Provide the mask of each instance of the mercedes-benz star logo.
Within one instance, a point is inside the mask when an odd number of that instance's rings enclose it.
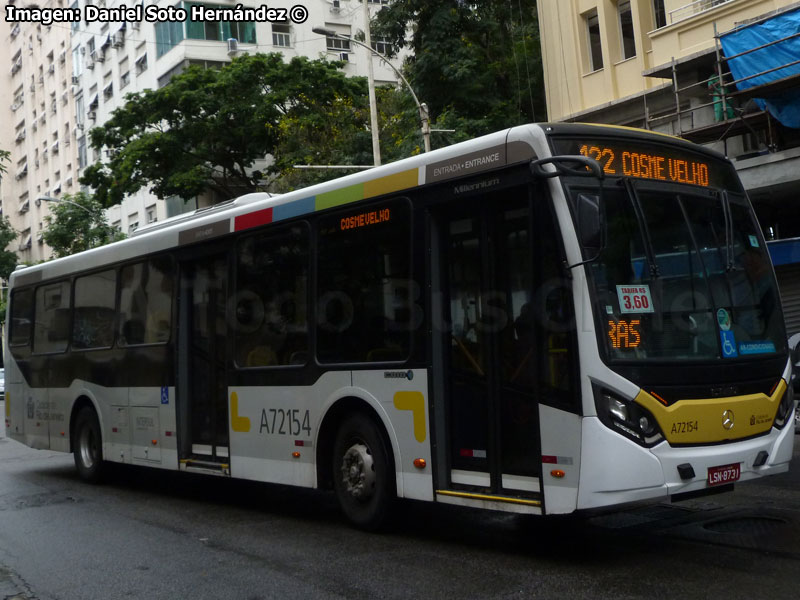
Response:
[[[723,412],[722,419],[722,425],[725,430],[729,430],[733,428],[734,424],[734,414],[732,410],[728,409]]]

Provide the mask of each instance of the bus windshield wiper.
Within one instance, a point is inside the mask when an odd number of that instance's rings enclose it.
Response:
[[[660,271],[655,259],[655,255],[649,229],[644,214],[639,196],[634,183],[630,178],[624,178],[623,182],[629,197],[642,233],[642,238],[644,249],[650,272],[651,278],[656,278],[660,276]]]

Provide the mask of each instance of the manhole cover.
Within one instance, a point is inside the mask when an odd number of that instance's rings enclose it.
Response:
[[[755,535],[771,533],[776,530],[785,528],[787,521],[783,519],[775,517],[759,516],[746,516],[742,517],[735,517],[713,521],[704,524],[703,528],[709,531],[717,533],[750,534]]]

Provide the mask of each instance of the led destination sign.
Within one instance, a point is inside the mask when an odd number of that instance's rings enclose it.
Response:
[[[709,166],[707,162],[694,161],[677,158],[670,158],[661,154],[653,154],[634,151],[619,147],[598,146],[585,144],[580,147],[580,154],[594,159],[601,163],[604,171],[607,175],[622,175],[648,179],[653,179],[705,186],[709,186]]]
[[[732,167],[723,161],[674,145],[612,139],[608,140],[590,139],[554,139],[555,153],[567,155],[581,155],[597,160],[607,176],[621,176],[706,187],[739,187],[732,176]]]

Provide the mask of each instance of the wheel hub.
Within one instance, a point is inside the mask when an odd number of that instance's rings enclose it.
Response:
[[[373,457],[366,445],[358,443],[352,446],[344,453],[341,470],[346,491],[355,498],[361,500],[369,499],[374,492],[376,478]]]

